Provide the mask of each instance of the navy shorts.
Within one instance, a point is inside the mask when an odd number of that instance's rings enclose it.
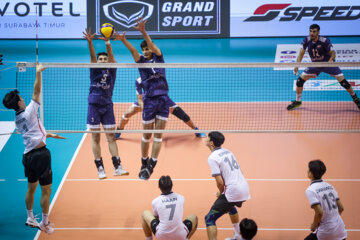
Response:
[[[232,208],[236,206],[237,207],[241,207],[243,202],[242,201],[238,202],[228,202],[224,194],[221,194],[214,203],[212,207],[211,206],[211,210],[215,210],[218,211],[223,214],[227,213],[232,210]]]
[[[169,98],[168,103],[169,107],[172,108],[172,107],[176,107],[178,105],[174,102],[173,101],[173,100]],[[138,107],[139,107],[139,105],[138,101],[137,101],[132,104]]]
[[[336,76],[338,75],[342,75],[342,72],[339,67],[307,67],[304,71],[305,74],[316,74],[317,77],[321,72],[323,72],[332,75]]]
[[[169,114],[169,107],[170,102],[172,102],[170,98],[166,95],[160,95],[162,96],[158,96],[150,98],[146,98],[144,101],[144,107],[142,116],[143,118],[143,123],[152,123],[155,119],[155,117],[167,121]]]
[[[115,120],[114,112],[113,107],[113,103],[105,105],[89,104],[88,103],[88,107],[87,124],[89,129],[96,129],[100,128],[100,123],[102,124],[104,128],[115,128],[116,123]]]
[[[31,150],[31,151],[23,155],[23,163],[25,171],[25,176],[28,178],[28,182],[31,183],[39,182],[41,186],[52,184],[52,178],[51,159],[51,155],[49,150],[45,146],[40,148]]]

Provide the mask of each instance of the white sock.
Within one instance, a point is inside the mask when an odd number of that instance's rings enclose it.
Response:
[[[146,237],[146,240],[152,240],[153,239],[151,235],[150,237]]]
[[[34,218],[33,211],[33,209],[29,210],[27,210],[27,214],[29,218]]]
[[[152,159],[155,163],[157,160],[157,158],[152,158]]]
[[[296,101],[301,101],[301,95],[303,94],[296,94]]]
[[[236,235],[240,235],[240,233],[239,222],[237,223],[233,223],[234,230]]]
[[[42,213],[42,221],[46,226],[48,223],[48,214]]]

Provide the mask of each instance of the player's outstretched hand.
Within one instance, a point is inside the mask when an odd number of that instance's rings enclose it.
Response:
[[[61,136],[57,134],[52,133],[48,133],[47,136],[48,137],[50,137],[58,139],[66,139],[66,138]]]
[[[45,70],[46,68],[41,64],[37,64],[36,67],[36,72],[41,72]]]
[[[143,20],[142,16],[140,19],[139,17],[136,21],[138,25],[133,27],[137,30],[138,30],[143,33],[143,32],[147,31],[145,29],[145,27],[147,20],[143,21]]]
[[[295,67],[293,71],[294,74],[296,75],[300,74],[298,72],[298,67]]]
[[[114,38],[114,40],[121,40],[122,41],[126,39],[125,37],[125,33],[124,31],[121,35],[119,32],[115,32],[113,36]]]
[[[84,32],[83,33],[83,37],[89,41],[92,41],[96,35],[96,33],[91,34],[93,33],[91,33],[91,28],[87,29],[86,28]]]

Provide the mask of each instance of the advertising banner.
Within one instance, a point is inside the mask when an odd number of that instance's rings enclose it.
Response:
[[[50,0],[46,1],[28,0],[0,0],[0,39],[35,39],[37,34],[39,39],[55,39],[78,38],[82,38],[82,32],[86,27],[86,0]]]
[[[336,62],[360,62],[360,44],[333,44],[333,47],[336,54]],[[299,44],[278,44],[277,46],[275,60],[276,63],[289,63],[296,62],[296,59],[299,53],[299,51],[302,46]],[[311,62],[310,58],[307,51],[304,56],[302,62]]]
[[[231,0],[230,5],[231,9],[230,30],[230,37],[269,37],[292,36],[308,36],[309,26],[314,23],[320,25],[321,29],[321,34],[329,36],[343,36],[360,35],[360,2],[357,0],[319,0],[315,1],[311,0],[291,0],[287,1],[281,0],[254,0],[250,1],[244,0]]]
[[[104,23],[110,23],[114,25],[116,31],[125,32],[127,36],[135,36],[140,37],[141,33],[132,27],[136,26],[136,21],[139,17],[147,21],[146,26],[147,31],[151,36],[159,38],[165,38],[174,37],[178,38],[187,37],[229,37],[229,20],[230,16],[229,9],[229,0],[209,0],[205,1],[183,0],[172,1],[156,0],[88,0],[88,26],[100,33],[100,26]]]

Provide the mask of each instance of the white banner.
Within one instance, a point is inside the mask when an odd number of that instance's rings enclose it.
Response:
[[[38,32],[39,39],[55,39],[78,38],[82,38],[82,31],[87,27],[86,10],[86,0],[49,0],[45,1],[27,0],[0,0],[0,39],[36,39],[36,32]]]
[[[339,90],[344,91],[344,89],[339,83],[337,80],[309,80],[305,82],[303,90],[306,91],[326,91],[328,90],[335,91]],[[360,90],[360,80],[356,79],[350,79],[352,80],[348,80],[354,90]],[[294,80],[293,87],[293,91],[296,91],[296,80]]]
[[[231,0],[230,5],[231,12],[230,17],[230,37],[265,37],[288,36],[308,36],[310,24],[316,23],[320,25],[322,35],[333,36],[337,35],[342,36],[360,35],[360,4],[359,0],[319,0],[315,1],[305,0],[291,0],[287,1],[281,0]]]
[[[333,44],[333,47],[336,54],[336,62],[360,62],[360,44]],[[278,44],[277,46],[275,60],[276,63],[289,63],[296,62],[296,59],[299,53],[300,48],[302,47],[300,43],[298,44]],[[304,56],[302,62],[311,62],[310,58],[307,51]]]

